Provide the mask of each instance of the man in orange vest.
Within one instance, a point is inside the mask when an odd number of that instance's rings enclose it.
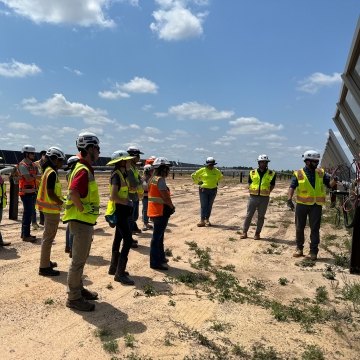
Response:
[[[56,147],[51,147],[46,151],[45,160],[42,167],[42,178],[39,189],[36,202],[36,208],[44,214],[45,224],[41,247],[40,265],[39,270],[39,275],[46,276],[56,276],[61,275],[59,271],[53,268],[57,267],[57,263],[50,261],[51,251],[52,245],[56,235],[60,219],[60,214],[63,204],[63,200],[61,190],[61,184],[58,177],[58,171],[62,166],[64,161],[66,161],[66,157],[62,150]]]
[[[46,160],[46,150],[43,150],[39,152],[40,157],[41,158],[33,163],[37,166],[40,175],[41,173],[41,176],[43,172],[42,167]],[[34,209],[34,212],[32,216],[32,228],[35,230],[39,229],[39,225],[37,223],[36,209]],[[39,211],[40,217],[39,224],[43,226],[44,224],[44,215],[42,211]],[[37,182],[37,189],[39,189],[41,179],[40,178]]]
[[[309,150],[302,155],[305,165],[302,169],[295,171],[289,188],[287,205],[291,210],[295,210],[296,236],[296,250],[293,257],[302,257],[304,245],[304,231],[308,217],[311,231],[310,236],[310,249],[309,258],[314,261],[317,261],[318,247],[320,240],[320,230],[322,211],[322,207],[325,203],[325,198],[326,194],[324,185],[329,188],[336,186],[336,180],[331,180],[330,175],[325,173],[324,169],[318,167],[320,155],[317,151]],[[296,188],[296,210],[292,200]]]
[[[31,145],[24,145],[22,148],[22,152],[24,155],[24,159],[20,162],[18,166],[19,176],[19,195],[23,204],[24,211],[23,212],[22,222],[21,237],[23,241],[30,242],[35,242],[37,237],[30,234],[30,228],[32,216],[35,207],[36,195],[37,188],[36,181],[41,178],[38,169],[34,163],[35,155],[35,147]]]

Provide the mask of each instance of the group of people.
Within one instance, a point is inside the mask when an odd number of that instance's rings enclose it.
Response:
[[[57,263],[51,260],[51,248],[57,233],[60,220],[67,224],[65,251],[69,253],[71,259],[67,279],[67,307],[83,311],[93,311],[96,305],[89,301],[98,299],[97,293],[84,288],[82,280],[84,266],[89,255],[96,222],[99,215],[100,199],[93,164],[98,160],[100,152],[100,140],[95,134],[88,132],[81,132],[76,139],[77,154],[68,159],[60,148],[53,146],[44,153],[40,162],[40,170],[34,162],[35,148],[29,144],[23,147],[24,158],[18,166],[19,186],[19,194],[24,208],[22,221],[21,236],[23,241],[33,242],[37,239],[29,233],[34,206],[42,214],[44,221],[44,230],[42,238],[39,271],[40,276],[58,276]],[[105,218],[111,227],[115,229],[110,264],[108,273],[114,276],[114,280],[125,285],[134,285],[127,269],[130,249],[139,246],[132,235],[141,232],[136,223],[139,216],[139,202],[142,201],[143,231],[153,230],[150,246],[150,268],[157,270],[168,270],[167,260],[164,249],[164,235],[170,217],[175,211],[166,179],[170,172],[171,163],[165,158],[152,156],[145,161],[144,171],[141,176],[138,168],[141,152],[136,146],[131,146],[126,150],[116,150],[107,165],[114,167],[111,173],[109,183],[109,198],[105,214]],[[336,185],[336,181],[318,167],[320,154],[310,150],[303,154],[305,166],[294,173],[288,193],[288,206],[294,211],[292,198],[296,190],[296,246],[295,257],[303,256],[304,240],[304,230],[308,216],[311,230],[310,256],[313,261],[317,258],[322,207],[325,202],[325,187],[332,187]],[[250,195],[241,238],[246,240],[253,215],[257,211],[258,217],[254,239],[259,240],[264,221],[270,195],[275,186],[276,172],[267,168],[270,161],[267,155],[263,154],[257,158],[258,167],[250,171],[248,181]],[[217,161],[212,157],[208,157],[203,167],[191,174],[192,181],[199,186],[200,210],[200,220],[197,227],[211,227],[210,218],[219,183],[224,175],[215,166]],[[64,198],[58,172],[66,164],[68,188]],[[0,176],[0,223],[3,209],[6,205],[6,190],[4,181]],[[0,232],[0,246],[6,246],[11,243],[4,241]]]

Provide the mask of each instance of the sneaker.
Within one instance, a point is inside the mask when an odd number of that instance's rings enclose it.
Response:
[[[34,230],[38,230],[40,227],[37,223],[33,223],[32,225],[32,229]]]
[[[205,221],[204,220],[200,220],[198,224],[197,223],[197,227],[205,227]]]
[[[29,242],[33,243],[37,241],[37,240],[35,236],[26,236],[28,237],[24,237],[21,239],[25,242]]]
[[[244,232],[240,237],[240,239],[245,239],[249,236],[247,236],[247,232]]]
[[[84,287],[81,291],[81,293],[82,297],[86,300],[97,300],[98,298],[98,293],[96,292],[91,291],[85,288]]]
[[[133,285],[136,283],[124,273],[124,275],[116,275],[115,273],[114,281],[122,283],[124,285]]]
[[[313,261],[316,261],[317,259],[317,254],[313,253],[310,252],[306,257],[307,258],[308,258]]]
[[[254,240],[260,240],[261,238],[260,237],[260,233],[255,233],[254,238]]]
[[[67,300],[66,305],[69,309],[70,308],[81,311],[89,312],[94,311],[95,307],[95,304],[89,302],[82,297],[81,298],[74,300]]]
[[[52,267],[49,267],[45,268],[39,268],[39,275],[44,276],[58,276],[60,275],[60,271],[56,270],[55,271]]]
[[[300,257],[304,256],[303,254],[303,250],[301,249],[296,249],[295,254],[294,252],[293,257]]]

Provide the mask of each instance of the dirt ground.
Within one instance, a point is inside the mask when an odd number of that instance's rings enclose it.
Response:
[[[349,274],[348,270],[334,265],[334,252],[339,254],[352,236],[343,228],[336,228],[329,222],[324,221],[321,232],[323,246],[320,250],[318,262],[313,267],[299,266],[299,260],[292,257],[295,236],[294,213],[287,209],[283,200],[290,181],[279,181],[273,192],[260,240],[252,240],[255,229],[252,223],[249,239],[241,240],[240,233],[246,210],[248,195],[247,186],[229,178],[220,187],[214,204],[211,227],[198,228],[199,206],[197,189],[186,176],[168,180],[176,210],[170,221],[165,236],[165,246],[170,253],[169,271],[156,271],[149,268],[149,246],[152,233],[148,231],[136,236],[140,247],[130,251],[128,269],[136,286],[123,286],[107,274],[114,231],[106,223],[103,214],[99,217],[92,248],[84,273],[86,287],[99,293],[95,313],[80,313],[66,308],[66,280],[69,262],[68,254],[64,254],[65,226],[61,223],[52,252],[52,260],[58,262],[60,277],[46,278],[38,275],[40,240],[34,244],[22,242],[20,238],[20,221],[8,220],[8,208],[4,213],[1,229],[4,239],[12,242],[11,246],[0,249],[0,359],[249,359],[360,359],[360,318],[358,309],[342,295],[341,289],[347,284],[359,283],[359,277]],[[97,176],[100,185],[102,214],[106,211],[108,175]],[[315,301],[320,287],[327,295],[324,301]],[[326,267],[334,272],[335,280],[330,280],[324,276]],[[42,230],[37,230],[34,234],[41,238]],[[19,220],[23,206],[19,203]],[[330,213],[331,209],[325,208],[324,213]],[[223,274],[223,283],[217,278]],[[206,282],[208,278],[220,281]],[[303,312],[291,311],[300,308]]]

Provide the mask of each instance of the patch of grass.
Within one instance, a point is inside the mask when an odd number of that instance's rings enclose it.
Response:
[[[261,290],[265,290],[266,288],[265,282],[264,280],[253,278],[255,279],[248,279],[247,281],[249,286],[255,290],[257,291]]]
[[[173,257],[173,261],[178,262],[180,259],[181,261],[181,256],[175,256],[177,257]]]
[[[342,288],[341,292],[345,300],[351,301],[353,305],[354,310],[359,313],[360,309],[360,283],[358,282],[345,281],[344,287]]]
[[[300,261],[295,263],[296,266],[305,267],[311,267],[315,266],[316,262],[312,260],[309,258],[305,258]]]
[[[131,334],[126,334],[124,337],[125,346],[127,347],[134,348],[135,346],[135,337]]]
[[[235,242],[237,239],[233,237],[229,237],[228,240],[228,241],[233,242]]]
[[[257,345],[253,345],[252,350],[253,352],[251,360],[281,360],[281,356],[277,353],[273,347],[266,347],[262,344],[255,344]]]
[[[308,345],[305,350],[301,357],[301,360],[324,360],[325,358],[323,353],[321,349],[316,345]]]
[[[165,251],[165,256],[170,257],[172,257],[173,256],[172,249],[168,248],[166,248]]]
[[[110,283],[106,285],[106,288],[109,290],[113,290],[114,289],[112,284]]]
[[[185,241],[185,245],[186,244],[188,245],[190,250],[196,250],[194,249],[198,248],[198,246],[196,242],[194,241]]]
[[[133,360],[153,360],[153,358],[145,356],[141,356],[134,353],[132,353],[127,355],[122,359]]]
[[[110,330],[106,328],[101,328],[103,329],[96,329],[94,332],[95,337],[99,337],[102,342],[106,340],[111,336],[111,332]]]
[[[211,329],[217,332],[222,332],[229,328],[229,324],[226,324],[221,322],[215,321],[210,328]]]
[[[170,299],[168,303],[169,306],[171,306],[175,307],[176,303],[174,300]]]
[[[143,290],[145,295],[148,297],[156,296],[157,294],[157,293],[153,285],[149,283],[147,283],[146,285],[145,283]]]
[[[279,284],[283,286],[286,286],[289,282],[290,281],[286,278],[282,277],[278,279]]]
[[[234,344],[232,350],[231,349],[232,354],[240,358],[241,359],[247,359],[249,358],[249,354],[246,352],[245,347],[238,344]]]
[[[211,270],[211,257],[210,255],[211,249],[209,248],[202,249],[198,247],[195,249],[195,253],[198,259],[195,263],[191,263],[191,266],[197,269]]]
[[[47,298],[44,302],[45,305],[53,305],[54,304],[54,300],[50,298]]]
[[[269,248],[263,250],[262,253],[265,254],[270,254],[281,255],[282,252],[280,252],[282,251],[273,247],[269,247]]]
[[[334,260],[334,265],[339,266],[344,268],[348,268],[349,267],[350,259],[348,254],[341,252],[340,254],[336,254],[336,253],[333,254]]]
[[[316,292],[315,299],[317,303],[323,304],[327,303],[329,299],[329,295],[327,290],[325,286],[321,286],[317,288],[316,287]]]
[[[226,271],[235,272],[235,265],[229,264],[227,265],[219,267],[221,268],[221,269]]]
[[[119,348],[118,344],[116,340],[111,340],[103,343],[103,348],[106,352],[115,354],[119,352]]]
[[[330,266],[332,265],[326,265],[326,266],[322,274],[323,276],[324,277],[329,280],[335,280],[336,276],[336,274],[332,267]]]

